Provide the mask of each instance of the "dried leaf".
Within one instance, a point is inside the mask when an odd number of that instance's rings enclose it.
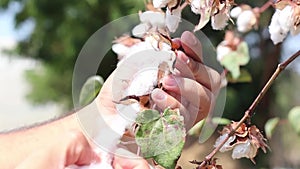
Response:
[[[200,16],[199,24],[195,27],[194,32],[199,30],[203,28],[209,21],[210,20],[211,12],[212,8],[210,7],[205,8],[201,9],[200,13],[201,17]]]
[[[280,0],[278,1],[274,4],[275,8],[281,10],[285,8],[286,6],[290,4],[290,1],[288,0]]]

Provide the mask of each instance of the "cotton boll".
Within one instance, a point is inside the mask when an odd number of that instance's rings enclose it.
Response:
[[[142,23],[138,25],[133,28],[132,32],[133,36],[142,38],[147,32],[150,28],[150,25],[147,23]]]
[[[227,24],[228,20],[229,19],[227,14],[225,13],[219,13],[217,14],[213,16],[212,15],[211,22],[212,28],[216,30],[223,30]]]
[[[287,36],[287,32],[283,31],[279,25],[272,25],[272,26],[270,25],[269,27],[270,37],[273,42],[275,45],[283,41],[283,39]]]
[[[230,150],[234,147],[230,145],[232,144],[231,143],[235,140],[236,136],[231,136],[221,148],[219,151],[221,152],[225,152]],[[216,140],[214,147],[216,147],[222,142],[223,142],[228,135],[227,133],[222,135]]]
[[[157,83],[157,76],[158,68],[156,67],[152,67],[154,68],[149,68],[143,69],[136,73],[131,82],[129,86],[126,91],[126,95],[130,96],[131,95],[142,96],[149,93],[153,90]]]
[[[277,44],[283,41],[283,40],[286,36],[288,32],[286,30],[284,31],[281,27],[279,23],[279,19],[281,12],[280,10],[276,10],[272,17],[271,22],[269,26],[269,29],[270,37],[274,44]]]
[[[255,24],[257,21],[256,17],[252,10],[246,10],[244,11],[239,15],[237,19],[237,24],[236,22],[238,29],[238,31],[242,32],[246,32],[252,29],[252,28]]]
[[[118,43],[117,44],[113,44],[112,46],[112,50],[121,58],[127,54],[129,52],[130,48],[122,44]]]
[[[167,6],[167,4],[171,1],[169,0],[153,0],[152,3],[153,3],[153,7],[156,8],[162,8]]]
[[[230,47],[226,46],[225,47],[225,43],[227,42],[223,41],[217,46],[216,52],[217,50],[217,60],[220,61],[222,60],[224,56],[233,51],[232,50]]]
[[[190,6],[191,4],[191,8],[192,12],[194,12],[196,14],[200,14],[201,12],[201,2],[200,1],[202,0],[192,0]]]
[[[232,153],[232,158],[235,159],[239,159],[245,157],[251,159],[252,159],[256,156],[257,152],[257,148],[252,144],[251,144],[250,140],[248,140],[244,143],[240,143],[234,146]]]
[[[287,5],[284,9],[279,12],[278,22],[280,26],[284,32],[288,32],[289,31],[292,26],[293,28],[293,18],[292,20],[293,8],[289,5]]]
[[[170,8],[167,8],[166,15],[166,25],[170,32],[175,32],[177,30],[178,26],[181,21],[181,10],[180,8],[174,9],[172,12],[168,9]]]
[[[230,12],[230,16],[234,18],[238,18],[238,17],[242,12],[242,8],[238,6],[238,7],[233,8]]]
[[[160,12],[147,11],[142,13],[141,13],[139,17],[140,17],[140,21],[143,23],[148,23],[153,27],[158,27],[160,28],[165,26],[165,18],[164,14]]]

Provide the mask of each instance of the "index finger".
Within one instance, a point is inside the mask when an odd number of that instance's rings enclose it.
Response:
[[[187,55],[195,60],[195,61],[203,63],[202,51],[202,47],[201,43],[196,36],[192,33],[188,31],[186,31],[182,34],[181,39],[181,45],[184,50],[184,51]]]

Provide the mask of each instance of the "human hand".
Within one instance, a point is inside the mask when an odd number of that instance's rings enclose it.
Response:
[[[79,131],[72,130],[65,134],[59,138],[55,138],[54,137],[55,141],[41,149],[37,150],[31,154],[22,162],[15,169],[42,169],[65,169],[65,167],[72,166],[77,165],[75,166],[89,165],[92,163],[101,163],[101,160],[97,154],[93,150],[89,143],[83,134]],[[115,155],[112,165],[114,169],[148,169],[149,167],[148,163],[143,159],[132,159],[116,156]],[[124,150],[119,149],[120,153],[131,153]],[[51,142],[51,140],[48,141]]]
[[[159,108],[164,109],[168,107],[173,108],[180,108],[180,112],[185,118],[186,129],[192,128],[193,124],[205,118],[214,105],[215,99],[216,96],[220,87],[220,77],[219,73],[203,64],[202,51],[201,42],[190,32],[184,32],[180,39],[174,39],[174,43],[176,43],[181,47],[182,51],[177,51],[177,58],[175,66],[177,70],[177,74],[163,78],[163,84],[164,90],[156,88],[152,92],[151,97]],[[113,72],[104,84],[97,98],[97,104],[100,104],[100,111],[105,113],[112,114],[117,112],[114,104],[112,101],[112,83],[114,72]]]
[[[174,39],[174,43],[181,47],[182,51],[177,51],[177,59],[175,65],[177,73],[174,75],[168,76],[163,79],[163,86],[165,90],[157,89],[153,90],[151,97],[155,102],[159,108],[164,109],[168,107],[173,108],[179,108],[181,113],[185,118],[185,124],[187,129],[190,129],[193,125],[207,116],[212,109],[214,105],[215,99],[220,87],[220,74],[212,68],[208,67],[203,64],[202,49],[201,43],[193,33],[187,31],[182,34],[181,38]]]
[[[15,168],[18,169],[42,169],[40,168],[47,169],[63,169],[67,166],[75,164],[76,165],[86,165],[92,162],[99,162],[100,160],[93,150],[85,137],[80,131],[76,131],[72,130],[57,138],[53,138],[53,140],[49,140],[50,145],[46,145],[42,148],[35,151],[28,155],[28,157]]]

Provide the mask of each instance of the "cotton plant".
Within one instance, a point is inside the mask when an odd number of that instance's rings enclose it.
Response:
[[[275,5],[276,10],[272,17],[271,22],[269,26],[269,29],[270,37],[274,44],[277,44],[283,41],[288,34],[289,32],[294,36],[300,33],[300,4],[295,1],[283,0],[285,1],[278,1]]]
[[[216,49],[217,55],[217,59],[224,68],[225,70],[230,72],[233,79],[238,79],[241,74],[240,67],[246,65],[250,60],[249,52],[247,43],[242,39],[234,34],[234,32],[230,31],[226,31],[225,37],[223,41],[218,45]]]
[[[174,64],[176,59],[178,47],[172,40],[171,34],[176,31],[181,21],[181,12],[185,7],[189,7],[193,13],[200,16],[199,23],[195,26],[194,31],[199,31],[210,21],[213,30],[224,30],[228,24],[236,25],[236,30],[227,30],[224,39],[216,48],[217,59],[224,68],[225,79],[224,88],[227,84],[228,72],[233,82],[238,82],[240,77],[246,73],[240,68],[249,63],[250,59],[247,43],[243,39],[241,35],[259,27],[259,15],[273,3],[269,2],[261,8],[253,8],[245,4],[238,5],[232,0],[153,0],[148,2],[146,11],[139,11],[139,17],[140,23],[132,28],[131,32],[115,39],[111,49],[117,54],[119,62],[115,71],[115,77],[112,85],[113,91],[113,100],[119,113],[126,112],[126,116],[134,120],[130,122],[121,122],[117,130],[122,134],[126,134],[134,138],[135,142],[139,148],[138,154],[145,158],[154,160],[156,164],[168,169],[175,168],[185,142],[186,133],[184,119],[179,109],[171,109],[159,110],[153,102],[150,96],[153,90],[157,88],[162,88],[162,80],[166,75],[175,74]],[[266,153],[269,148],[266,139],[258,128],[250,123],[255,108],[279,73],[300,54],[299,52],[282,64],[275,73],[246,112],[240,121],[232,122],[224,127],[215,143],[213,151],[201,162],[194,160],[190,162],[199,166],[196,168],[222,169],[221,165],[217,164],[217,159],[213,157],[218,152],[232,151],[232,159],[248,158],[254,163],[259,149]],[[274,4],[276,11],[273,16],[269,28],[271,38],[274,44],[281,42],[289,32],[295,35],[299,33],[300,13],[300,6],[293,1],[281,0]],[[104,159],[108,159],[107,166],[112,157],[108,154]],[[121,137],[116,139],[121,142]]]
[[[230,12],[230,16],[233,18],[236,18],[236,22],[237,30],[243,33],[247,32],[253,29],[258,27],[259,13],[257,10],[257,8],[254,9],[249,6],[250,5],[243,4],[233,8]]]

